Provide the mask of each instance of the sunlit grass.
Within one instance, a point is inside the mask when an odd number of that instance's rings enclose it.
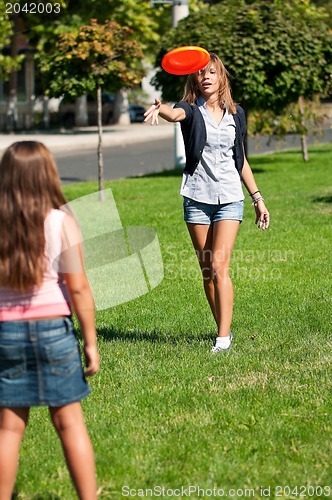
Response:
[[[255,491],[251,498],[261,498],[259,488],[279,485],[328,486],[332,477],[331,456],[331,271],[332,147],[319,145],[310,149],[310,162],[303,163],[300,151],[251,158],[251,164],[271,214],[271,228],[265,234],[256,229],[250,200],[246,198],[245,219],[241,226],[232,262],[232,273],[235,290],[235,304],[233,326],[234,338],[233,349],[225,356],[212,356],[210,350],[215,334],[215,326],[204,296],[198,265],[182,218],[181,199],[178,194],[181,177],[176,173],[115,181],[105,185],[111,187],[124,226],[146,226],[156,229],[163,256],[165,277],[161,284],[149,293],[131,302],[96,313],[102,364],[100,373],[90,381],[93,393],[83,403],[87,425],[94,444],[101,498],[123,498],[127,486],[137,491],[160,486],[172,489],[195,485],[204,489],[223,488],[226,492],[231,488]],[[16,492],[19,499],[69,499],[76,498],[63,460],[60,445],[48,419],[46,409],[32,409],[30,424],[23,443]],[[67,198],[72,199],[97,190],[95,183],[64,187]],[[190,498],[199,498],[197,492]]]

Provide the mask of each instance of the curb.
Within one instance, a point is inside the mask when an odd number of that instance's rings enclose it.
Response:
[[[41,142],[52,151],[87,149],[97,149],[98,145],[98,130],[94,127],[82,129],[78,129],[66,132],[58,132],[50,133],[43,131],[37,131],[20,133],[4,134],[0,134],[0,154],[15,141],[36,140]],[[141,142],[147,142],[151,140],[158,140],[174,136],[174,124],[162,124],[153,127],[149,124],[139,123],[141,124],[132,124],[128,126],[111,126],[103,128],[102,146],[123,145]]]

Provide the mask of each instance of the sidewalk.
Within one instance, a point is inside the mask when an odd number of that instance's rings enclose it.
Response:
[[[15,141],[34,140],[39,141],[45,144],[51,151],[93,149],[98,147],[98,132],[97,127],[87,127],[70,130],[36,131],[37,130],[4,134],[0,134],[0,155],[10,145]],[[153,126],[143,123],[133,123],[126,126],[112,125],[103,127],[103,146],[122,145],[130,144],[152,140],[154,141],[174,136],[174,125],[166,122],[161,123],[157,126]]]

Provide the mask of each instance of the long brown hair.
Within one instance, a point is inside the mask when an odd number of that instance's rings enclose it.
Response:
[[[224,65],[218,56],[214,53],[210,53],[210,61],[206,67],[202,71],[207,70],[213,63],[220,78],[219,93],[219,103],[221,107],[227,106],[229,113],[233,114],[236,113],[236,105],[232,97],[231,93],[231,89],[229,81],[229,74]],[[197,82],[197,72],[188,76],[185,86],[183,95],[182,100],[187,102],[192,105],[200,94]]]
[[[45,268],[45,248],[44,221],[51,207],[57,209],[68,202],[62,193],[60,180],[55,163],[50,152],[42,143],[35,141],[20,141],[13,144],[6,149],[0,163],[0,285],[11,289],[24,291],[32,287],[41,285]]]

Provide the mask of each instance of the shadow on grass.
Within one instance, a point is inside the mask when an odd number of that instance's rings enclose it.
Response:
[[[267,163],[271,162],[272,163],[276,160],[276,156],[285,156],[283,155],[292,156],[302,156],[302,150],[297,147],[288,149],[269,151],[261,153],[260,152],[250,151],[248,155],[249,162],[258,163]],[[310,154],[318,154],[331,155],[331,149],[327,147],[328,148],[320,147],[314,145],[308,148],[309,156],[310,160]]]
[[[61,497],[57,495],[50,494],[44,495],[37,494],[30,497],[28,497],[32,500],[61,500]],[[11,498],[11,500],[17,500],[22,497],[20,496],[20,492],[14,492]]]
[[[181,177],[183,172],[184,171],[180,168],[176,168],[172,169],[165,169],[159,172],[154,172],[141,175],[134,175],[128,177],[130,178],[148,178],[169,177]]]
[[[313,199],[313,202],[318,203],[332,203],[332,195],[328,195],[326,196],[318,197]]]
[[[131,331],[122,331],[112,328],[98,328],[98,336],[103,338],[104,340],[112,342],[115,341],[144,342],[148,342],[154,344],[170,344],[175,345],[180,343],[182,344],[186,343],[187,344],[204,341],[211,340],[211,334],[206,334],[198,336],[180,334],[170,333],[165,334],[155,330],[150,332],[137,330]]]
[[[331,155],[331,150],[330,148],[322,149],[315,148],[311,149],[309,146],[309,160],[310,158],[310,154],[318,154]]]
[[[254,174],[267,173],[269,173],[275,171],[275,165],[278,158],[275,154],[271,153],[273,154],[257,156],[250,158],[249,156],[249,163]]]
[[[251,164],[251,169],[254,175],[257,174],[266,173],[266,170],[262,168],[256,168],[255,165],[256,161],[254,164]],[[269,169],[269,172],[271,172],[271,169]]]
[[[67,182],[82,183],[86,181],[86,180],[81,178],[75,177],[67,177],[61,176],[60,180],[63,182]]]

